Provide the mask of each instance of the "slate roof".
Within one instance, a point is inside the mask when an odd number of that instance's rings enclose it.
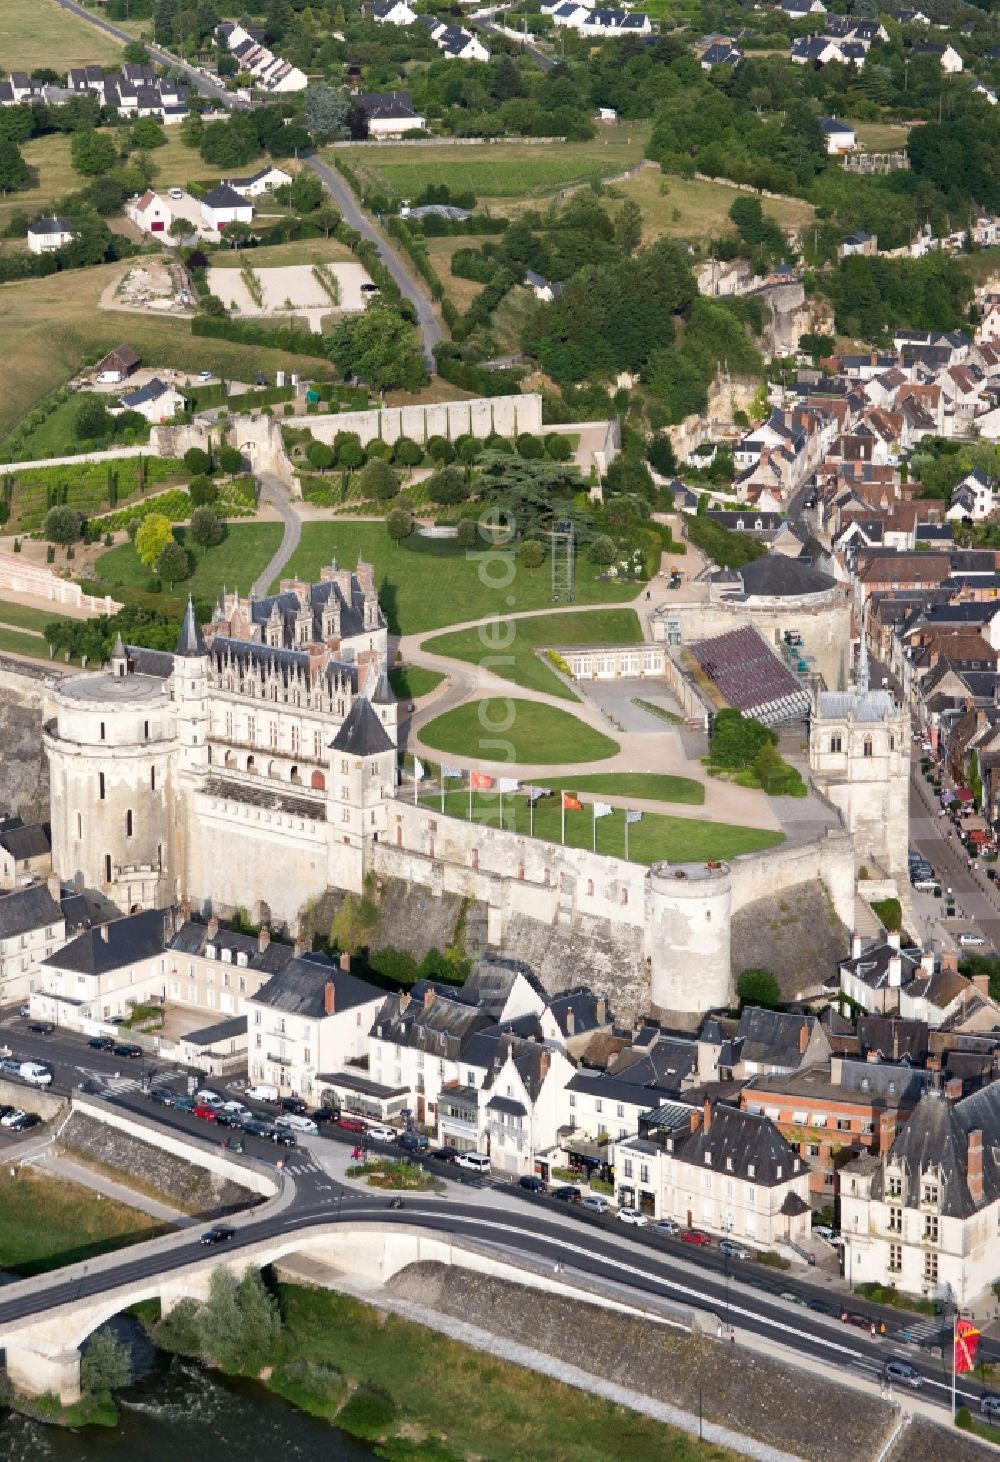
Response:
[[[796,1070],[802,1063],[803,1057],[800,1041],[800,1034],[804,1025],[810,1035],[817,1024],[815,1017],[746,1006],[740,1017],[736,1038],[741,1044],[741,1060],[761,1064],[765,1063]]]
[[[923,1096],[893,1145],[886,1162],[873,1178],[872,1197],[886,1197],[886,1171],[901,1166],[905,1179],[901,1198],[892,1200],[908,1208],[918,1208],[921,1201],[921,1178],[933,1172],[939,1179],[938,1213],[947,1217],[969,1218],[979,1208],[1000,1199],[1000,1167],[996,1156],[1000,1139],[1000,1093],[994,1084],[953,1105],[934,1087]],[[975,1129],[983,1132],[983,1202],[978,1204],[970,1192],[968,1182],[968,1134]]]
[[[7,827],[0,831],[0,844],[17,862],[45,856],[51,852],[51,829],[48,823],[38,823],[25,825],[18,820],[19,825]]]
[[[294,957],[252,997],[253,1002],[281,1011],[312,1019],[324,1017],[325,1011],[325,988],[331,981],[334,986],[334,1012],[338,1013],[367,1004],[381,998],[384,992],[339,967],[322,954],[308,954]]]
[[[497,1029],[487,1013],[459,998],[454,990],[446,993],[429,986],[426,982],[417,982],[410,996],[394,995],[387,997],[373,1024],[371,1037],[425,1051],[444,1059],[471,1059],[471,1042],[490,1027]],[[489,1052],[482,1051],[483,1059],[472,1063],[484,1066],[489,1062]],[[433,1000],[424,999],[429,989],[433,991]]]
[[[247,1016],[235,1017],[189,1032],[181,1038],[186,1043],[201,1047],[208,1047],[223,1041],[247,1034]]]
[[[794,597],[826,592],[836,586],[836,581],[830,576],[798,560],[782,555],[767,555],[743,565],[738,571],[746,594],[758,597]]]
[[[64,970],[94,976],[123,967],[136,961],[162,954],[166,946],[168,911],[153,909],[126,916],[96,928],[87,929],[42,963]]]
[[[901,963],[901,984],[908,985],[920,968],[921,951],[899,949],[885,941],[868,947],[856,958],[846,958],[840,962],[841,969],[848,970],[872,990],[888,988],[890,964],[894,956],[899,956]]]
[[[544,991],[528,965],[520,961],[491,954],[487,954],[476,960],[461,989],[462,1000],[480,1006],[497,1020],[519,975],[523,977],[537,994],[544,998]]]
[[[777,1093],[801,1100],[804,1107],[810,1097],[851,1105],[877,1104],[894,1108],[916,1103],[931,1080],[931,1073],[907,1065],[846,1059],[841,1062],[839,1080],[833,1080],[830,1063],[802,1068],[796,1072],[776,1074],[756,1078],[746,1093]]]
[[[181,628],[175,653],[177,657],[190,658],[206,656],[208,652],[201,628],[194,610],[193,600],[190,596]]]
[[[762,1187],[773,1187],[787,1182],[805,1171],[802,1161],[767,1117],[743,1111],[721,1104],[712,1106],[709,1127],[701,1126],[674,1151],[679,1161],[744,1179]]]
[[[220,961],[224,951],[228,950],[232,956],[243,954],[246,958],[246,967],[267,973],[278,973],[295,955],[291,945],[271,940],[261,952],[258,937],[237,932],[221,926],[211,934],[206,924],[187,920],[169,941],[169,947],[179,953],[204,956],[206,944],[212,944]],[[233,957],[228,963],[236,964]]]
[[[201,200],[202,204],[214,209],[225,209],[247,207],[247,200],[226,184],[220,184],[204,194]]]
[[[360,93],[355,96],[354,102],[364,113],[367,118],[386,119],[409,119],[416,116],[411,95],[408,91],[392,92],[380,92]]]
[[[53,900],[46,882],[0,895],[0,940],[9,939],[57,922],[63,917],[60,905]]]
[[[37,220],[29,226],[28,232],[37,235],[51,235],[73,232],[74,225],[71,221],[59,216],[49,216]]]
[[[355,700],[348,714],[331,743],[331,749],[349,756],[367,757],[394,750],[393,743],[366,696],[360,694]]]

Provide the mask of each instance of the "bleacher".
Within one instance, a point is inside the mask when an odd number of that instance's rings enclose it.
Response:
[[[805,717],[811,709],[811,697],[796,677],[779,658],[755,628],[746,627],[692,643],[687,649],[727,705],[768,725],[775,725]]]

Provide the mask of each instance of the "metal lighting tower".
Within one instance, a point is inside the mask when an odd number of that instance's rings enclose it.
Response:
[[[574,563],[575,541],[572,521],[564,520],[554,522],[549,534],[551,546],[551,595],[553,603],[572,603],[574,596]]]

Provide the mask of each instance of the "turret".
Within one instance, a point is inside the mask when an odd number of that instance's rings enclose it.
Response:
[[[367,849],[388,831],[388,807],[394,795],[396,748],[366,695],[359,693],[330,746],[330,781],[328,816],[334,830],[330,842],[332,884],[359,892],[362,890]]]

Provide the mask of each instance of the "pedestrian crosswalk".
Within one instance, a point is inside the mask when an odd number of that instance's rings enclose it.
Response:
[[[924,1346],[932,1346],[939,1343],[943,1326],[940,1317],[932,1317],[922,1320],[909,1322],[901,1328],[900,1333],[901,1338],[911,1343]]]

